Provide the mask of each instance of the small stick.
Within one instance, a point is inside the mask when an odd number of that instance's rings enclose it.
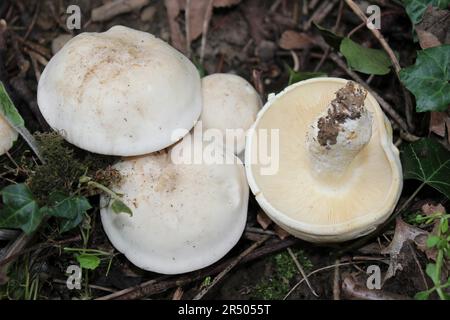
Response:
[[[30,24],[23,38],[26,40],[32,31],[37,21],[38,16],[40,12],[41,4],[41,2],[37,1],[36,3],[36,7],[34,15]]]
[[[228,259],[228,260],[204,269],[186,274],[180,277],[174,277],[170,278],[166,276],[144,282],[137,286],[131,287],[117,292],[113,294],[97,298],[97,300],[110,300],[114,299],[127,300],[138,299],[143,297],[161,293],[166,291],[166,290],[180,286],[184,286],[195,281],[201,280],[208,276],[217,274],[227,266],[228,266],[232,259]],[[299,240],[295,238],[290,238],[285,240],[271,242],[257,249],[249,254],[240,261],[240,264],[252,261],[282,250],[299,242]]]
[[[370,30],[380,43],[390,58],[393,64],[397,77],[401,68],[398,60],[393,51],[378,29],[374,28],[372,29],[370,29]],[[367,18],[363,11],[361,10],[357,4],[355,4],[353,0],[345,0],[347,4],[358,17],[366,24],[367,24]]]
[[[202,289],[193,299],[194,300],[200,300],[226,275],[246,256],[253,251],[263,243],[271,237],[269,236],[265,236],[265,237],[258,241],[254,243],[240,254],[223,270],[212,280],[211,284]]]
[[[214,0],[209,0],[209,1],[205,14],[204,21],[203,19],[202,34],[201,44],[200,55],[200,64],[203,64],[204,58],[207,39],[207,35],[209,28],[210,21],[212,16]]]
[[[128,13],[134,10],[139,9],[149,4],[151,2],[148,0],[114,0],[92,10],[91,14],[91,18],[93,22],[106,21],[116,16],[121,14]]]
[[[307,284],[311,292],[314,296],[319,297],[319,296],[313,288],[302,266],[299,262],[297,258],[290,247],[286,249],[293,260],[297,268],[300,272],[303,278]]]
[[[186,54],[189,59],[191,58],[191,44],[190,25],[190,14],[191,0],[185,0],[185,30],[186,36],[185,34],[186,40]]]
[[[333,281],[333,299],[336,300],[340,300],[340,277],[339,266],[340,260],[338,257],[335,262],[334,274]]]

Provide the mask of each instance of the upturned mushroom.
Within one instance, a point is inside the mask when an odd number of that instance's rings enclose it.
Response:
[[[102,196],[101,220],[105,231],[109,239],[116,249],[123,253],[133,264],[143,269],[164,274],[177,274],[191,271],[205,267],[219,260],[238,242],[245,228],[249,193],[243,166],[238,160],[233,164],[205,164],[173,163],[173,146],[163,151],[144,156],[125,159],[114,167],[123,175],[123,182],[114,188],[115,192],[123,194],[123,202],[133,210],[133,216],[114,213],[108,202],[108,196]],[[191,152],[190,139],[185,138],[176,145],[178,150],[185,147]],[[222,153],[222,149],[217,147],[217,152]]]
[[[183,55],[166,43],[150,34],[121,26],[116,26],[103,33],[83,33],[73,38],[50,60],[40,79],[38,87],[38,102],[41,113],[52,128],[61,132],[69,142],[85,150],[101,154],[124,156],[140,155],[161,150],[179,140],[183,136],[173,136],[173,132],[178,129],[190,130],[199,118],[202,106],[201,81],[195,66]]]
[[[2,155],[9,151],[18,137],[18,135],[17,131],[13,129],[5,119],[0,115],[0,155]]]
[[[333,242],[349,240],[369,233],[388,218],[393,211],[400,195],[402,187],[402,174],[398,151],[392,142],[392,130],[389,122],[374,97],[353,82],[337,78],[317,78],[291,85],[277,95],[270,97],[249,133],[246,154],[246,171],[251,189],[262,208],[274,221],[287,231],[300,238],[315,242]],[[279,158],[278,169],[273,175],[265,175],[261,173],[264,166],[258,159],[263,131],[279,130]]]
[[[239,156],[245,148],[245,139],[246,133],[256,119],[257,114],[263,104],[257,92],[248,81],[239,76],[231,74],[218,73],[206,76],[202,80],[203,106],[201,117],[200,117],[204,131],[212,129],[219,130],[224,138],[223,144],[229,151]]]

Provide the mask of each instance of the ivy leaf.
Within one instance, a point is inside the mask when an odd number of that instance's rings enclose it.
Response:
[[[327,74],[322,72],[300,72],[294,71],[291,67],[286,64],[287,69],[289,74],[289,78],[288,85],[289,85],[305,80],[312,78],[321,77],[327,76]]]
[[[68,196],[62,192],[56,191],[49,196],[50,205],[45,207],[41,209],[46,215],[55,217],[60,218],[59,225],[61,234],[74,228],[80,224],[83,220],[85,214],[87,210],[91,209],[91,206],[86,198],[81,196]]]
[[[414,25],[418,24],[422,19],[424,13],[429,5],[432,5],[433,7],[437,7],[441,9],[446,9],[450,2],[449,0],[403,0],[404,7],[413,24]]]
[[[416,142],[406,145],[402,149],[401,156],[403,167],[403,173],[404,179],[415,179],[423,182],[434,188],[449,198],[450,198],[450,183],[449,179],[450,175],[450,152],[437,142],[435,140],[425,138]]]
[[[119,199],[114,199],[111,204],[111,208],[113,211],[113,212],[117,214],[122,213],[126,213],[132,216],[132,211],[124,202]]]
[[[35,139],[32,134],[28,131],[26,127],[23,119],[17,110],[7,92],[3,84],[0,80],[0,115],[3,116],[10,126],[14,128],[22,137],[41,161],[41,162],[45,162],[40,152],[39,147]]]
[[[26,184],[16,184],[5,187],[1,192],[4,207],[0,211],[0,228],[21,228],[25,233],[30,234],[36,230],[42,221],[44,215],[42,211],[41,211],[30,190]]]
[[[383,75],[388,74],[390,71],[391,62],[387,54],[383,50],[377,49],[367,48],[362,46],[348,38],[344,38],[340,45],[340,52],[345,56],[348,66],[355,70],[366,74]]]
[[[429,298],[430,292],[426,291],[423,291],[419,292],[413,297],[417,300],[427,300]]]
[[[444,219],[442,223],[441,224],[440,229],[441,227],[441,232],[442,234],[446,234],[449,229],[449,224],[448,219]]]
[[[435,284],[439,282],[437,271],[437,267],[436,264],[432,263],[428,263],[426,267],[426,274],[432,279]]]
[[[100,265],[100,259],[98,256],[90,254],[78,254],[74,257],[76,257],[76,259],[80,265],[80,267],[85,269],[94,270]]]
[[[436,47],[430,48],[418,51],[418,55],[414,66],[411,66],[400,71],[400,78],[405,87],[413,93],[416,99],[416,108],[417,112],[432,111],[445,111],[450,103],[450,45],[443,45]]]
[[[341,43],[344,38],[343,37],[336,34],[330,30],[323,27],[313,22],[313,25],[315,29],[319,32],[326,43],[332,47],[337,50],[341,49],[340,48]]]
[[[57,191],[50,195],[49,199],[51,206],[46,208],[47,214],[51,216],[69,219],[73,220],[74,219],[81,215],[82,216],[87,210],[91,209],[91,206],[86,198],[81,196],[68,196],[61,192]]]
[[[437,236],[433,235],[434,236],[429,236],[427,239],[426,243],[428,248],[432,248],[438,244],[440,240],[441,239]]]

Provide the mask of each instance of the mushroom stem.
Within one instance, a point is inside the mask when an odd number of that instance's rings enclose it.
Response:
[[[317,118],[312,124],[307,136],[307,141],[306,145],[308,150],[312,168],[320,176],[324,176],[336,178],[342,176],[350,164],[363,147],[368,143],[372,134],[372,117],[365,107],[364,103],[367,93],[364,89],[353,82],[349,81],[346,86],[336,92],[336,98],[331,101],[326,111]]]

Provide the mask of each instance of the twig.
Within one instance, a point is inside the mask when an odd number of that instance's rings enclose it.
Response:
[[[371,28],[370,30],[380,43],[390,58],[393,64],[397,76],[401,68],[398,60],[395,54],[383,36],[378,29],[374,28]],[[353,0],[345,0],[347,4],[358,17],[366,24],[367,24],[367,18],[363,11],[361,10],[357,4],[355,4]]]
[[[319,297],[319,296],[313,288],[302,266],[299,262],[297,258],[293,252],[291,248],[287,248],[287,250],[289,254],[293,260],[297,268],[300,272],[303,278],[306,282],[311,292],[314,296]]]
[[[113,293],[117,291],[111,288],[106,287],[93,284],[88,284],[88,286],[89,288],[101,291]],[[58,284],[65,285],[67,284],[67,280],[57,279],[53,279],[52,282]]]
[[[195,281],[201,280],[208,276],[217,274],[227,266],[234,259],[229,259],[222,262],[201,270],[189,273],[180,277],[172,277],[170,278],[166,276],[150,280],[139,285],[122,290],[110,295],[104,296],[97,299],[100,300],[110,300],[114,299],[127,300],[138,299],[143,297],[161,293],[173,288],[180,286],[184,286]],[[249,254],[240,261],[240,264],[255,260],[284,249],[299,242],[299,240],[294,238],[290,238],[285,240],[271,242],[257,249]]]
[[[30,24],[23,38],[26,40],[32,31],[37,21],[38,16],[40,12],[41,4],[41,2],[37,1],[36,3],[36,7],[34,15]]]
[[[339,267],[340,259],[336,259],[335,264],[333,282],[333,299],[336,300],[340,300],[340,276]]]
[[[348,298],[358,299],[363,300],[410,300],[409,297],[389,292],[385,292],[378,290],[371,290],[364,287],[358,284],[349,276],[343,280],[342,287],[343,291]]]
[[[400,73],[401,68],[400,64],[394,52],[379,30],[375,28],[368,28],[379,42],[385,51],[388,55],[394,67],[395,72],[398,79],[400,80],[399,71]],[[408,126],[412,129],[414,128],[413,117],[413,110],[412,101],[408,91],[404,87],[400,81],[401,86],[404,98],[405,106],[405,112]],[[347,4],[352,10],[362,21],[367,26],[367,17],[357,4],[352,0],[345,0]]]
[[[333,0],[329,1],[324,1],[314,12],[310,18],[306,23],[303,30],[308,31],[311,26],[312,22],[319,24],[323,21],[332,10],[333,8],[336,4],[338,0]]]
[[[411,242],[407,241],[408,248],[409,248],[412,254],[414,260],[419,270],[420,276],[421,274],[421,279],[424,285],[424,290],[428,290],[429,288],[428,284],[426,280],[425,275],[418,259],[414,248],[411,244]]]
[[[96,22],[109,20],[118,15],[130,12],[134,10],[139,9],[149,4],[151,2],[148,0],[114,0],[92,10],[91,17],[92,21]]]
[[[294,52],[296,51],[290,50],[290,53],[292,57],[294,63],[293,67],[293,71],[298,72],[300,67],[300,64],[299,59],[296,53]]]
[[[188,58],[191,58],[191,44],[190,25],[190,14],[191,4],[191,0],[185,0],[185,30],[186,36],[185,34],[186,40],[186,54]]]
[[[209,0],[209,1],[205,14],[204,21],[203,19],[202,32],[201,44],[200,53],[200,64],[203,64],[204,58],[207,39],[207,36],[209,28],[210,21],[212,16],[214,0]]]
[[[254,243],[240,254],[223,270],[212,280],[211,284],[202,289],[193,299],[194,300],[200,300],[226,275],[246,256],[253,251],[263,243],[271,237],[269,236],[265,236],[265,237],[258,241]]]

